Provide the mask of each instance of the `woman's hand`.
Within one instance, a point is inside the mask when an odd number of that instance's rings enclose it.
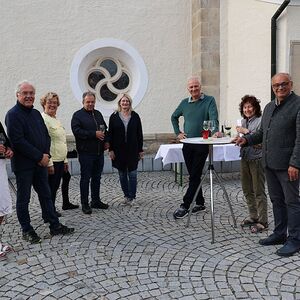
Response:
[[[67,173],[69,169],[68,164],[69,163],[64,163],[64,173]]]
[[[249,133],[249,130],[248,129],[241,126],[236,126],[236,129],[238,133],[247,134]]]

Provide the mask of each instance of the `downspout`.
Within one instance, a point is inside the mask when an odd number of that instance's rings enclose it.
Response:
[[[277,25],[276,23],[278,18],[291,1],[289,0],[284,0],[284,1],[280,6],[271,19],[271,78],[276,74],[277,70],[277,64],[276,60],[277,52],[276,53],[277,47],[277,41],[276,37],[277,31]],[[271,99],[274,99],[275,96],[271,87]]]

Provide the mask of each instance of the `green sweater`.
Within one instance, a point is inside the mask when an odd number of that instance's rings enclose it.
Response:
[[[197,101],[193,102],[189,102],[189,98],[183,99],[172,115],[171,120],[174,130],[175,134],[177,135],[181,132],[179,128],[179,117],[182,116],[184,117],[184,133],[186,133],[188,138],[202,136],[203,125],[203,121],[208,120],[216,120],[216,127],[214,131],[218,131],[219,124],[218,119],[218,113],[216,103],[214,97],[205,95],[202,100],[201,98]]]

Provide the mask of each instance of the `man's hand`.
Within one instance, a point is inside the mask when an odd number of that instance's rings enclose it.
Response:
[[[144,155],[144,152],[139,152],[139,160],[143,159]]]
[[[115,155],[114,151],[110,151],[109,154],[111,160],[114,160],[115,159]]]
[[[104,150],[105,150],[109,149],[110,145],[108,142],[105,142],[104,145]]]
[[[234,138],[231,142],[237,144],[235,145],[241,146],[245,145],[247,142],[247,141],[244,137],[240,137],[238,136]]]
[[[7,147],[5,153],[5,158],[9,158],[8,159],[12,158],[14,154],[11,148]]]
[[[49,163],[50,160],[49,155],[44,153],[43,156],[42,160],[38,163],[39,165],[43,167],[47,167]]]
[[[105,134],[103,131],[96,131],[96,138],[100,140],[104,140]]]
[[[49,166],[48,169],[48,173],[49,175],[53,175],[55,173],[54,166]]]
[[[219,132],[215,132],[212,136],[214,138],[221,138],[225,135],[223,133],[218,131]]]
[[[289,166],[288,171],[289,180],[292,181],[296,181],[299,177],[299,169],[296,168],[292,166]]]
[[[187,137],[185,133],[181,132],[182,133],[179,133],[177,137],[179,140],[184,139]]]

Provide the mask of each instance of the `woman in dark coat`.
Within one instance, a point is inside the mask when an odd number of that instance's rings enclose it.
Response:
[[[143,137],[141,121],[139,115],[132,110],[132,100],[130,96],[124,93],[118,102],[118,110],[111,115],[109,121],[109,141],[110,145],[109,150],[109,154],[114,168],[118,169],[121,187],[123,191],[125,199],[125,204],[131,204],[136,197],[137,177],[137,172],[138,162],[143,156]]]

